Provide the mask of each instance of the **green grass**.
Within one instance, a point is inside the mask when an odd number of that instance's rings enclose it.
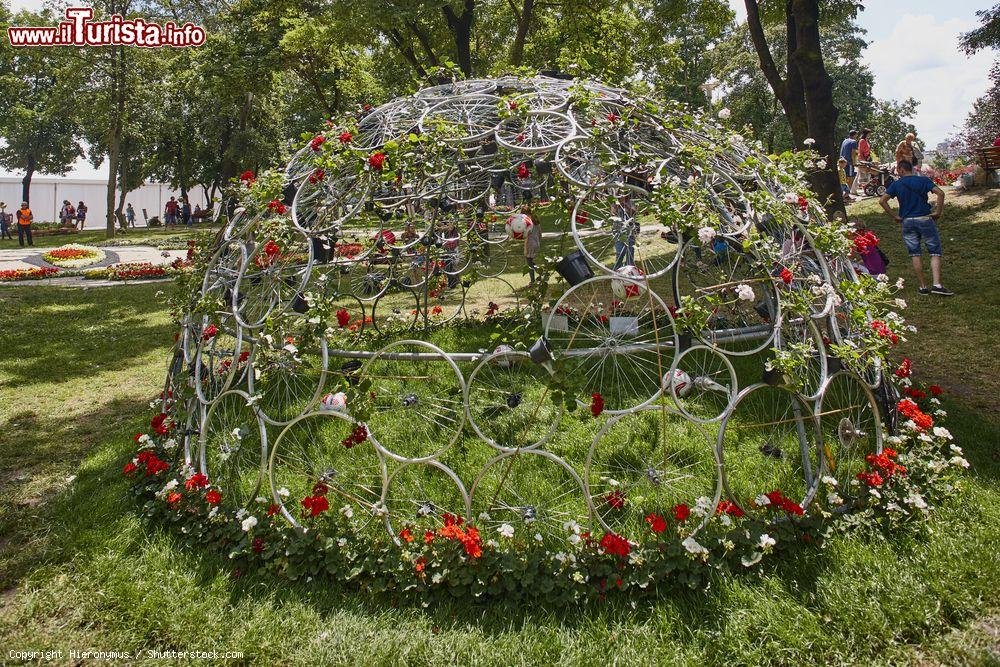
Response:
[[[523,609],[459,602],[422,609],[257,575],[235,581],[208,550],[181,550],[171,535],[140,523],[119,471],[134,432],[146,423],[149,401],[160,391],[172,337],[167,314],[155,296],[161,285],[71,290],[33,286],[0,291],[0,490],[0,647],[7,649],[195,650],[244,652],[243,662],[259,664],[602,664],[995,664],[999,658],[995,631],[1000,605],[1000,465],[996,453],[1000,437],[995,378],[997,290],[989,270],[998,223],[998,200],[969,196],[950,206],[945,220],[946,282],[960,294],[950,300],[920,300],[908,285],[909,317],[921,330],[906,346],[922,378],[943,385],[950,426],[972,464],[967,486],[955,500],[937,510],[929,536],[880,539],[846,535],[753,577],[717,577],[707,592],[570,610]],[[891,274],[909,276],[897,230],[865,203],[855,212],[871,223],[892,260]]]
[[[116,239],[125,239],[132,243],[139,242],[148,242],[153,243],[161,239],[193,235],[206,230],[216,228],[206,224],[198,224],[192,229],[182,226],[172,226],[168,228],[148,228],[142,227],[130,230],[123,234],[120,230],[116,231]],[[49,248],[71,243],[87,245],[107,241],[105,229],[89,229],[73,234],[43,235],[38,234],[34,236],[34,243],[36,248]],[[13,230],[13,240],[0,240],[0,250],[18,248],[16,230]]]

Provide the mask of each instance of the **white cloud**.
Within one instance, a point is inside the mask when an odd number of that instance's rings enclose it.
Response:
[[[864,59],[875,75],[874,93],[877,97],[900,100],[913,97],[920,102],[914,122],[921,137],[929,146],[933,146],[961,126],[975,99],[984,93],[988,84],[988,72],[993,59],[993,53],[983,52],[970,57],[961,52],[958,45],[959,35],[975,27],[975,22],[959,19],[940,20],[930,15],[905,14],[900,17],[887,38],[874,41],[864,52]]]

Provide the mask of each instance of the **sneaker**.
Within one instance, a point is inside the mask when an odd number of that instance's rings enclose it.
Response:
[[[918,293],[922,295],[928,295],[931,293],[931,289],[927,287],[922,287],[918,288]]]
[[[930,292],[937,295],[942,296],[953,296],[954,292],[951,291],[941,285],[935,285],[931,287]]]

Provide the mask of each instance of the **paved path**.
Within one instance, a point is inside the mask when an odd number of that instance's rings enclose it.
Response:
[[[148,262],[155,265],[167,265],[175,260],[186,256],[186,250],[160,250],[152,246],[136,245],[137,246],[102,247],[108,257],[104,262],[79,269],[97,268],[115,263],[125,263]],[[14,247],[16,248],[0,249],[0,271],[44,267],[52,267],[41,256],[51,248]],[[0,287],[21,285],[102,286],[127,284],[121,281],[87,280],[78,276],[60,277],[56,273],[56,277],[42,280],[17,281],[0,283]],[[128,281],[128,285],[140,282],[159,282],[146,280],[147,281]]]

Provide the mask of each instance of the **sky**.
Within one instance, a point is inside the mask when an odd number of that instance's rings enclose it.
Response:
[[[914,122],[920,137],[929,147],[933,147],[961,126],[974,101],[986,91],[990,66],[997,54],[988,50],[969,57],[958,49],[958,36],[979,25],[974,12],[993,6],[989,0],[867,0],[858,22],[866,30],[869,42],[863,59],[875,75],[874,93],[878,98],[902,100],[913,96],[920,103],[916,111]],[[106,167],[96,169],[81,159],[68,176],[82,178],[106,178]],[[11,0],[13,10],[40,8],[44,0]],[[746,13],[743,0],[729,0],[739,20],[745,20]],[[14,175],[0,169],[0,176]]]

